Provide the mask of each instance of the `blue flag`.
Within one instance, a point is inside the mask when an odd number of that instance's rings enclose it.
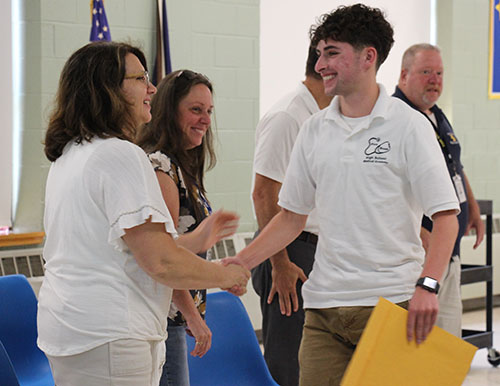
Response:
[[[490,0],[490,44],[489,83],[489,88],[488,93],[490,99],[500,99],[500,0]]]
[[[104,8],[103,0],[91,0],[91,11],[92,23],[90,37],[90,41],[111,41],[111,37],[108,23],[106,15]]]

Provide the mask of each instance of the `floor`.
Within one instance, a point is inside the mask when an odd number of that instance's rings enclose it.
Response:
[[[470,386],[496,386],[500,385],[500,366],[496,368],[494,367],[488,362],[487,357],[488,351],[484,348],[477,351],[471,365],[471,369],[464,382],[463,385]],[[462,319],[463,328],[479,330],[485,330],[485,324],[486,316],[484,310],[465,313]],[[500,351],[500,308],[494,308],[493,317],[493,329],[494,333],[493,338],[494,339],[493,346],[497,351]]]

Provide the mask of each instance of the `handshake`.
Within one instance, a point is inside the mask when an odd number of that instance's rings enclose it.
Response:
[[[239,217],[236,213],[222,210],[218,210],[203,220],[197,228],[192,232],[199,244],[196,250],[206,251],[222,239],[230,236],[234,234],[238,226]],[[237,255],[213,262],[223,266],[223,276],[219,282],[220,287],[235,295],[240,296],[246,293],[246,286],[250,276],[250,272]]]
[[[232,257],[228,257],[214,262],[223,266],[226,268],[227,278],[230,283],[227,288],[221,288],[237,296],[241,296],[247,292],[246,286],[248,281],[250,277],[250,272],[244,265],[237,255]]]

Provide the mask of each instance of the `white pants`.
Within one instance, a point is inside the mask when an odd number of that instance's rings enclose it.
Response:
[[[442,328],[460,338],[462,333],[462,311],[461,286],[460,282],[461,274],[461,265],[459,257],[456,255],[452,257],[443,277],[438,295],[439,309],[436,325]]]
[[[158,386],[165,358],[165,346],[164,341],[146,341],[131,339],[122,339],[113,341],[82,353],[70,356],[48,356],[56,386]]]

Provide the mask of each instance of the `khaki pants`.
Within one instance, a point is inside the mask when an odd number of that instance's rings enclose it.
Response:
[[[462,311],[463,311],[461,295],[461,286],[460,282],[461,274],[461,265],[459,256],[453,256],[443,277],[438,295],[439,309],[436,325],[442,328],[460,338],[462,333]]]
[[[325,309],[306,309],[306,314],[302,341],[299,352],[300,376],[300,386],[329,386],[340,385],[341,380],[358,342],[374,307],[357,307],[341,307]],[[398,304],[407,309],[408,301]]]
[[[49,360],[53,374],[55,383],[58,386],[158,386],[165,357],[165,346],[164,341],[153,342],[130,339],[116,340],[79,354],[68,356],[47,356]]]

